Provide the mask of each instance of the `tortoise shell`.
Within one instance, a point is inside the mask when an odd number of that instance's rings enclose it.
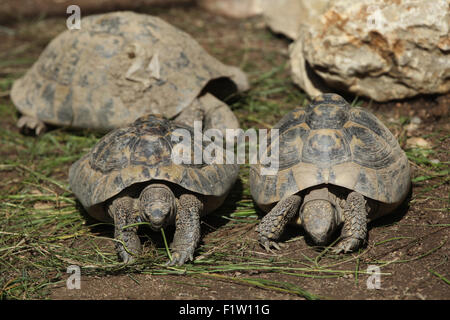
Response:
[[[96,129],[106,131],[129,124],[141,116],[150,113],[163,115],[168,118],[173,118],[190,105],[200,92],[210,92],[219,98],[239,90],[248,89],[247,76],[238,68],[225,65],[210,55],[189,35],[156,17],[130,12],[115,12],[89,16],[82,19],[80,30],[66,30],[50,42],[39,58],[23,77],[14,82],[11,93],[11,98],[20,112],[25,115],[35,117],[44,122],[54,125]],[[220,91],[216,82],[220,83]]]
[[[323,94],[314,99],[306,108],[297,108],[282,118],[274,127],[279,130],[279,140],[270,142],[268,150],[274,149],[274,143],[279,142],[279,156],[278,171],[276,175],[261,175],[261,164],[251,166],[250,177],[251,194],[258,205],[265,206],[277,202],[283,198],[309,188],[322,184],[330,184],[356,191],[369,198],[388,204],[397,204],[403,200],[409,191],[410,181],[410,170],[408,160],[392,133],[371,113],[360,108],[352,107],[341,97],[335,94]]]
[[[189,126],[171,121],[159,116],[147,115],[138,119],[130,126],[114,130],[106,135],[85,155],[71,166],[69,173],[69,181],[70,187],[85,209],[94,217],[100,220],[108,220],[102,204],[106,201],[132,185],[153,180],[164,181],[176,184],[188,190],[205,196],[210,201],[222,201],[237,179],[239,166],[232,164],[195,164],[193,157],[190,164],[176,164],[172,158],[173,151],[178,143],[183,143],[183,138],[172,138],[181,133],[176,129],[181,129],[192,137],[190,142],[191,151],[198,147],[205,148],[208,144],[196,145],[197,141],[194,137],[194,130]],[[194,152],[190,153],[194,158]],[[221,204],[217,203],[215,207]]]

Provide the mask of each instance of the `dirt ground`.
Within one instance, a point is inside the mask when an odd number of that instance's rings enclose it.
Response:
[[[58,269],[40,274],[37,270],[30,272],[30,279],[47,279],[46,285],[38,287],[32,294],[12,291],[22,269],[12,262],[15,248],[30,240],[26,238],[19,244],[8,244],[6,251],[0,251],[0,261],[4,279],[0,284],[3,298],[95,299],[298,299],[313,298],[336,299],[450,299],[449,228],[449,181],[448,170],[450,143],[449,95],[439,97],[431,96],[381,104],[358,98],[358,105],[370,109],[388,126],[408,153],[413,174],[413,189],[409,202],[393,214],[370,224],[367,246],[355,253],[337,256],[310,245],[305,239],[301,230],[290,227],[283,239],[287,245],[281,252],[267,253],[258,245],[255,229],[259,218],[251,214],[241,217],[232,214],[242,209],[234,203],[245,204],[255,212],[248,190],[248,166],[242,166],[240,181],[227,200],[225,207],[202,222],[203,233],[201,246],[197,252],[195,261],[182,268],[168,268],[150,263],[140,263],[134,268],[95,268],[81,258],[60,258],[56,264]],[[253,89],[229,103],[239,119],[243,128],[271,126],[290,110],[304,103],[305,95],[290,82],[288,63],[288,39],[271,33],[258,18],[241,21],[216,17],[195,7],[186,6],[147,11],[188,32],[209,52],[225,63],[238,66],[248,73]],[[21,182],[27,174],[25,169],[17,170],[5,167],[22,161],[20,157],[33,148],[35,137],[22,137],[15,125],[17,115],[8,94],[12,81],[22,75],[38,56],[50,39],[65,29],[65,20],[61,18],[41,18],[7,23],[5,31],[0,31],[0,103],[2,107],[0,157],[0,181],[1,199],[12,201],[28,189]],[[98,236],[94,241],[97,252],[114,252],[110,227],[96,227],[92,221],[83,217],[88,234]],[[65,267],[70,264],[81,265],[81,290],[67,290]],[[67,184],[68,167],[75,159],[70,159],[45,173],[46,177]],[[145,251],[149,254],[163,247],[160,235],[144,231]],[[69,248],[92,248],[80,232],[81,236],[61,238],[57,244]],[[12,232],[6,218],[14,215],[19,204],[25,206],[25,202],[11,202],[10,207],[2,207],[2,233]],[[38,259],[40,265],[45,265],[42,259],[50,249],[42,245],[19,254],[24,259]],[[428,149],[408,149],[407,140],[412,137],[421,137],[431,145]],[[367,271],[373,265],[381,271],[379,289],[370,289],[367,284],[374,276]],[[22,164],[37,169],[49,154],[44,150]],[[73,138],[82,135],[63,129],[55,129],[46,135],[59,138],[59,134]],[[410,130],[408,126],[415,116],[421,120],[416,129]],[[57,195],[71,197],[55,186],[51,191]],[[77,207],[75,215],[83,215],[82,210]],[[65,228],[55,223],[52,229]],[[16,143],[17,139],[23,139],[24,144]],[[345,96],[351,102],[355,98]],[[171,238],[171,229],[166,232]],[[155,240],[153,245],[148,238]]]

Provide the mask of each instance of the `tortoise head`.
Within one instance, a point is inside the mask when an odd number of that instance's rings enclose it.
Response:
[[[151,184],[144,188],[141,193],[139,199],[139,207],[142,220],[150,223],[150,226],[154,231],[158,231],[169,223],[176,212],[176,199],[173,193],[169,187],[163,184],[155,184]]]
[[[300,213],[302,224],[304,228],[315,244],[320,245],[325,245],[329,243],[333,234],[338,226],[337,212],[335,207],[328,200],[322,199],[316,199],[306,202],[302,207]]]

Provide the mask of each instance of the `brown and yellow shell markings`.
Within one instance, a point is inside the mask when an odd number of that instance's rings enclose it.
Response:
[[[410,170],[407,157],[390,131],[371,113],[360,108],[352,107],[341,97],[335,94],[324,94],[313,100],[311,104],[305,108],[299,108],[289,113],[273,127],[279,129],[279,172],[275,175],[261,175],[260,165],[252,165],[250,172],[251,195],[259,205],[265,206],[277,202],[283,198],[308,188],[322,184],[330,184],[356,191],[369,198],[388,204],[393,204],[402,201],[409,190],[410,182]]]
[[[177,143],[172,141],[171,134],[177,129],[185,129],[194,137],[193,128],[168,120],[159,116],[148,115],[140,118],[128,127],[116,129],[107,134],[92,148],[90,152],[73,164],[69,171],[69,183],[71,189],[89,213],[100,220],[105,220],[105,215],[102,204],[107,200],[134,184],[154,180],[164,181],[176,184],[190,191],[209,197],[211,201],[224,197],[229,191],[237,179],[239,166],[232,164],[175,164],[172,160],[172,151]],[[191,139],[191,148],[194,148],[195,139]]]
[[[221,89],[227,91],[224,96],[248,88],[246,75],[239,68],[225,65],[207,53],[192,37],[157,17],[124,11],[88,16],[82,19],[82,28],[78,30],[66,30],[51,41],[27,73],[13,84],[11,96],[13,102],[22,115],[38,119],[43,122],[54,125],[96,129],[106,131],[127,125],[145,114],[161,114],[168,118],[174,118],[190,105],[203,92],[210,92],[220,99],[224,98],[212,89],[215,80],[220,80]]]

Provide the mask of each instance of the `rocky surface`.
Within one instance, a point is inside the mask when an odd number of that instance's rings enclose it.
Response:
[[[204,9],[218,15],[234,18],[247,18],[258,15],[263,15],[265,23],[275,32],[282,34],[294,40],[299,36],[299,29],[302,24],[308,25],[321,14],[324,12],[330,0],[272,0],[197,0],[197,4]]]
[[[301,24],[299,38],[290,47],[291,67],[293,80],[311,96],[336,89],[371,98],[379,102],[410,97],[420,94],[438,94],[450,91],[450,48],[449,27],[450,21],[449,0],[430,0],[424,1],[402,0],[362,0],[357,2],[350,0],[337,0],[332,2],[325,13],[308,25]]]

